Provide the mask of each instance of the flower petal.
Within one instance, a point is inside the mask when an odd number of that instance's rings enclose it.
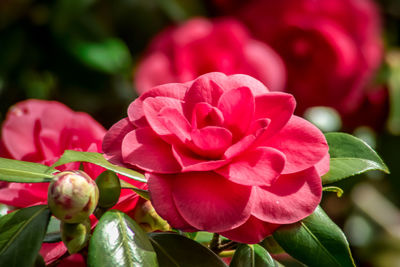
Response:
[[[178,163],[175,159],[172,153],[171,146],[158,137],[149,127],[134,130],[127,134],[122,142],[122,153],[123,161],[146,171],[161,173],[172,173],[179,172],[181,169]]]
[[[226,159],[220,160],[212,160],[202,157],[201,157],[188,149],[184,147],[178,146],[172,146],[173,155],[179,163],[182,168],[182,172],[195,171],[207,171],[214,170],[221,167],[230,161]]]
[[[246,87],[250,89],[252,93],[253,96],[256,96],[264,94],[268,92],[270,92],[269,91],[265,85],[258,80],[248,75],[240,74],[234,74],[236,75],[232,75],[228,76],[228,79],[225,79],[225,83],[220,85],[224,86],[224,88],[233,89],[241,87]]]
[[[52,263],[58,259],[64,254],[67,252],[67,249],[63,242],[58,242],[56,243],[42,243],[42,245],[39,253],[40,253],[44,260],[46,264],[47,265],[48,265]]]
[[[190,83],[171,83],[157,86],[149,90],[144,93],[138,98],[133,101],[129,106],[127,111],[129,119],[135,126],[139,127],[143,127],[148,126],[148,124],[144,116],[143,107],[143,102],[146,98],[151,97],[155,97],[160,96],[172,98],[182,100],[184,96],[186,91],[189,87]]]
[[[168,57],[165,53],[158,51],[154,51],[141,61],[141,64],[139,64],[135,74],[135,86],[138,93],[142,94],[153,88],[154,86],[171,82],[176,81],[176,79],[173,73],[173,68],[170,61]]]
[[[218,159],[232,143],[232,133],[228,130],[224,128],[220,127],[213,126],[209,126],[198,130],[198,129],[192,131],[191,136],[192,141],[193,145],[191,148],[195,153],[207,158],[212,159]]]
[[[260,242],[267,236],[273,233],[280,225],[278,224],[273,224],[262,221],[253,216],[249,216],[251,217],[242,225],[236,228],[229,231],[218,233],[229,239],[237,242],[249,244],[255,244]]]
[[[193,111],[197,103],[205,102],[215,107],[217,104],[220,97],[224,91],[218,84],[217,81],[226,78],[226,75],[219,73],[213,72],[215,73],[210,73],[200,76],[194,81],[192,85],[187,91],[184,98],[185,105],[184,106],[184,111],[185,115],[188,119],[192,118]]]
[[[146,119],[150,126],[153,130],[155,132],[160,136],[166,138],[172,134],[164,124],[164,121],[160,119],[160,113],[163,109],[168,107],[176,109],[181,112],[181,101],[173,98],[165,97],[156,97],[152,98],[148,98],[143,101],[143,108]]]
[[[27,206],[46,204],[47,202],[47,191],[39,191],[35,192],[36,187],[31,185],[33,184],[22,184],[14,186],[14,182],[12,187],[11,186],[0,189],[0,203],[20,208],[29,207]]]
[[[179,212],[184,219],[191,225],[198,229],[214,232],[227,231],[232,229],[244,223],[250,217],[251,203],[249,202],[251,191],[251,187],[238,185],[230,182],[223,177],[213,172],[191,172],[177,175],[173,181],[174,189],[172,192],[174,201]]]
[[[258,96],[255,99],[255,113],[254,120],[266,118],[271,120],[268,129],[269,136],[280,130],[289,120],[292,116],[296,106],[295,100],[293,96],[289,94],[278,92],[270,92],[270,93]]]
[[[215,171],[233,182],[243,185],[254,186],[270,186],[280,174],[284,167],[285,163],[285,157],[283,153],[273,148],[260,147],[247,152],[234,159],[232,162]]]
[[[61,131],[65,123],[60,121],[67,120],[68,122],[72,112],[73,111],[62,104],[54,101],[32,100],[27,100],[14,105],[7,114],[7,117],[2,127],[2,138],[4,146],[5,146],[14,159],[39,162],[45,159],[38,140],[38,135],[42,128],[42,122],[41,118],[45,115],[45,110],[51,108],[51,113],[58,117],[59,124],[54,125],[52,128]],[[59,118],[64,118],[61,120]]]
[[[175,175],[163,175],[147,173],[146,176],[148,179],[148,185],[152,203],[156,211],[163,219],[167,220],[170,225],[175,228],[183,230],[193,230],[195,229],[184,220],[178,211],[172,197],[173,180],[175,179]]]
[[[166,107],[161,110],[159,114],[159,120],[163,122],[165,127],[169,132],[173,134],[179,139],[181,143],[185,143],[191,139],[191,133],[190,135],[191,127],[189,123],[186,119],[178,110],[174,108]]]
[[[222,125],[224,120],[222,112],[218,109],[205,102],[200,102],[195,105],[192,116],[192,120],[191,120],[193,129],[194,128],[200,128],[198,129],[208,126],[220,126]]]
[[[270,223],[281,224],[287,224],[296,222],[306,217],[312,213],[319,203],[322,195],[322,185],[321,180],[315,168],[312,167],[303,171],[286,175],[281,175],[271,187],[253,187],[252,196],[253,207],[252,214],[259,219]]]
[[[286,79],[286,74],[285,65],[281,58],[274,49],[270,47],[265,43],[255,40],[251,40],[247,45],[243,47],[246,58],[256,75],[250,75],[255,77],[264,83],[269,90],[273,91],[283,91],[285,87]]]
[[[227,149],[224,154],[224,158],[226,159],[230,159],[243,152],[251,146],[256,139],[256,136],[252,135],[247,135],[239,141],[234,144]]]
[[[241,87],[223,93],[218,102],[218,107],[221,111],[224,117],[224,126],[228,128],[232,132],[234,137],[237,139],[243,136],[246,131],[248,130],[249,126],[253,119],[254,111],[254,98],[249,88],[245,87]]]
[[[320,130],[309,122],[297,116],[292,116],[288,123],[282,129],[269,139],[264,141],[262,145],[275,148],[284,153],[286,157],[286,164],[282,174],[298,172],[313,166],[321,160],[325,156],[328,151],[328,145],[324,136]]]
[[[130,122],[128,118],[124,118],[112,126],[108,131],[104,137],[102,145],[102,149],[104,153],[105,158],[112,163],[120,165],[123,164],[122,151],[121,152],[122,147],[122,143],[124,136],[135,129],[135,128]]]
[[[319,176],[322,176],[328,172],[330,168],[330,155],[331,154],[327,153],[326,154],[315,166],[315,167],[317,171]]]

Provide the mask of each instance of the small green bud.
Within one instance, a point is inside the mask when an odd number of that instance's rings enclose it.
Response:
[[[68,223],[78,223],[87,219],[93,212],[97,206],[99,195],[99,191],[96,184],[87,174],[82,171],[66,171],[57,174],[53,179],[49,186],[48,193],[48,205],[53,215],[62,221]]]
[[[169,224],[157,214],[155,210],[150,201],[140,198],[135,208],[133,217],[136,222],[147,232],[162,231],[171,231],[171,228]]]
[[[121,186],[120,181],[118,177],[114,172],[107,170],[102,173],[97,177],[96,182],[97,185],[99,189],[99,201],[98,205],[102,208],[108,209],[109,208],[113,207],[118,201],[120,196],[121,190]]]
[[[86,246],[89,240],[91,228],[91,224],[89,219],[87,219],[81,223],[71,224],[63,222],[61,224],[61,236],[63,242],[67,248],[69,253],[72,254],[76,253]]]

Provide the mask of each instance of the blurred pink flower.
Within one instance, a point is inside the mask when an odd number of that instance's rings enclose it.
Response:
[[[270,234],[280,225],[296,222],[312,213],[320,201],[322,188],[320,176],[329,170],[328,146],[323,134],[312,124],[294,115],[295,99],[289,94],[269,91],[262,83],[247,75],[235,75],[227,76],[221,73],[208,73],[188,83],[172,83],[158,86],[146,92],[133,102],[128,109],[128,117],[118,122],[107,132],[103,144],[105,155],[111,162],[145,170],[153,205],[159,215],[168,221],[173,227],[187,231],[202,230],[219,233],[235,241],[246,243],[257,243]]]
[[[250,75],[260,80],[270,89],[276,91],[281,91],[285,84],[285,72],[283,64],[278,55],[268,46],[251,38],[246,29],[237,21],[233,19],[218,19],[213,21],[203,18],[195,18],[175,27],[169,28],[158,34],[151,43],[147,53],[138,65],[135,76],[135,86],[139,95],[157,85],[172,82],[186,82],[194,79],[200,75],[208,72],[217,71],[227,74],[234,74],[238,73]]]
[[[244,23],[256,37],[273,47],[284,60],[288,75],[287,88],[289,92],[294,94],[298,103],[298,111],[300,115],[307,107],[324,105],[336,108],[341,114],[353,112],[361,103],[366,85],[371,79],[381,62],[382,54],[381,26],[378,8],[371,0],[262,0],[252,0],[244,2],[220,0],[213,0],[228,13],[234,15]]]
[[[86,113],[73,111],[59,102],[30,99],[16,104],[10,109],[2,126],[0,153],[1,157],[40,163],[50,166],[68,149],[78,151],[101,152],[101,146],[105,131],[102,126]],[[20,208],[47,203],[47,192],[49,183],[7,183],[5,187],[0,188],[0,203]],[[41,251],[46,263],[50,263],[66,252],[66,247],[61,243],[44,244]],[[123,190],[119,201],[114,208],[124,211],[131,211],[135,206],[139,197],[130,190]],[[83,163],[84,171],[94,180],[104,169],[93,164]],[[80,163],[71,163],[59,167],[58,170],[76,170],[80,168]],[[135,181],[127,178],[120,177],[131,183]],[[142,183],[136,183],[140,187]]]

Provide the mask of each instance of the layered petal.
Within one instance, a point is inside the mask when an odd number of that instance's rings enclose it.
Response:
[[[218,108],[222,113],[224,117],[224,126],[228,128],[233,134],[236,140],[244,135],[247,131],[253,119],[254,111],[254,98],[249,88],[245,87],[241,87],[223,93],[219,100],[218,104]]]
[[[232,133],[228,130],[224,128],[220,127],[213,126],[209,126],[201,129],[192,131],[191,136],[193,146],[190,146],[193,151],[197,154],[210,159],[218,159],[232,143]]]
[[[208,73],[210,74],[203,75],[199,77],[194,81],[192,85],[187,91],[184,98],[184,111],[187,118],[190,119],[192,118],[193,111],[197,103],[204,102],[216,107],[218,103],[218,101],[224,90],[217,82],[226,78],[225,74],[219,73]]]
[[[191,226],[188,222],[184,220],[177,209],[172,196],[172,191],[174,183],[175,175],[164,175],[147,173],[146,176],[148,180],[148,185],[151,197],[152,203],[157,213],[163,218],[168,221],[171,226],[178,229],[189,230],[194,230],[193,226]]]
[[[183,115],[177,109],[168,107],[164,107],[160,112],[158,117],[160,121],[163,122],[165,128],[179,140],[183,144],[188,142],[191,138],[191,127],[189,123]]]
[[[143,105],[143,101],[147,98],[151,97],[162,96],[182,100],[187,89],[188,89],[189,85],[188,83],[180,84],[182,83],[171,83],[157,86],[145,92],[138,98],[133,101],[129,106],[127,111],[129,119],[135,126],[139,127],[143,127],[148,126],[147,122],[144,116]]]
[[[270,186],[278,177],[283,169],[285,164],[285,155],[276,149],[264,147],[260,147],[247,152],[237,157],[227,165],[215,171],[232,182],[234,182],[242,185],[255,186]]]
[[[173,98],[165,97],[153,97],[147,98],[143,101],[143,110],[148,123],[155,133],[156,132],[159,136],[166,138],[172,134],[165,125],[163,120],[161,119],[160,114],[161,110],[168,108],[172,108],[177,110],[182,113],[181,101]]]
[[[295,99],[292,95],[284,93],[276,92],[270,92],[270,93],[257,96],[255,99],[255,109],[254,120],[262,119],[267,118],[270,120],[268,131],[269,135],[272,135],[281,129],[289,120],[293,115],[296,105]]]
[[[128,133],[124,138],[122,142],[122,149],[121,151],[124,163],[130,164],[146,171],[162,173],[173,173],[180,172],[181,168],[172,153],[171,146],[158,137],[149,127],[137,129]]]
[[[273,224],[262,221],[251,215],[245,223],[238,227],[229,231],[218,233],[231,240],[242,243],[251,244],[255,244],[260,242],[267,236],[273,233],[280,225],[278,224]]]
[[[102,145],[102,149],[104,153],[105,158],[111,162],[111,163],[123,165],[122,150],[122,142],[124,138],[127,134],[135,129],[135,128],[130,122],[128,118],[124,118],[115,124],[109,129],[104,137]]]
[[[222,112],[218,109],[205,102],[201,102],[196,104],[193,110],[191,123],[193,128],[198,129],[208,126],[220,126],[224,123],[224,118]]]
[[[229,159],[210,159],[202,157],[196,154],[190,150],[184,147],[180,146],[173,146],[172,148],[173,154],[176,159],[179,163],[182,168],[182,172],[195,171],[207,171],[214,170],[221,167],[229,162]]]
[[[322,193],[322,187],[321,180],[315,168],[312,167],[303,171],[286,175],[282,175],[269,187],[266,186],[262,187],[253,186],[252,197],[253,206],[251,214],[263,221],[276,224],[288,224],[296,222],[306,217],[311,214],[320,202]]]
[[[250,89],[252,93],[253,96],[256,96],[264,94],[270,91],[268,89],[262,82],[248,75],[240,74],[229,75],[229,79],[226,79],[224,84],[222,85],[229,89],[233,89],[241,87],[246,87]]]
[[[252,205],[250,201],[251,187],[238,185],[227,180],[223,177],[213,172],[192,172],[177,175],[173,182],[173,190],[172,195],[177,208],[181,216],[191,225],[200,230],[205,230],[214,232],[227,231],[232,229],[244,223],[249,218]]]
[[[317,163],[325,156],[328,151],[328,145],[324,136],[320,130],[308,121],[296,116],[292,116],[288,123],[278,132],[271,138],[263,141],[262,145],[274,148],[284,153],[286,157],[286,164],[283,173],[292,173],[300,171],[315,165]]]

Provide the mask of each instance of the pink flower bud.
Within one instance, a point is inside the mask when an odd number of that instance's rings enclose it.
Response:
[[[81,171],[65,171],[56,175],[50,184],[48,192],[48,204],[53,215],[62,221],[68,223],[80,223],[89,217],[95,209],[97,205],[99,197],[99,191],[95,182],[85,173]]]

